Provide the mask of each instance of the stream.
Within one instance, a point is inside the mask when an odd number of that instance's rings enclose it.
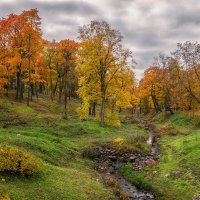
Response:
[[[122,162],[122,160],[118,154],[112,149],[108,147],[103,147],[99,149],[100,155],[98,158],[103,159],[107,161],[109,161],[109,168],[108,168],[106,173],[110,174],[111,176],[116,178],[124,192],[126,192],[128,199],[133,200],[156,200],[156,198],[154,194],[148,191],[146,191],[139,189],[130,183],[121,175],[118,172],[119,169],[128,163],[131,163],[135,172],[140,171],[143,167],[147,166],[151,166],[155,165],[158,161],[160,156],[160,149],[158,144],[156,141],[157,137],[159,137],[159,133],[156,133],[153,128],[151,128],[149,124],[147,122],[143,122],[141,126],[148,132],[149,136],[147,142],[147,144],[151,145],[151,152],[147,154],[143,155],[137,154],[139,155],[125,155],[125,161],[124,158]]]

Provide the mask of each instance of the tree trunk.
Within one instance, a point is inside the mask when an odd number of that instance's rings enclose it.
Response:
[[[140,98],[140,109],[139,107],[140,111],[140,114],[142,114],[142,102]]]
[[[64,115],[67,120],[67,91],[65,91],[64,104]]]
[[[34,89],[34,85],[35,84],[31,83],[31,102],[33,99],[34,94],[35,96]]]
[[[102,93],[101,102],[102,100],[101,105],[101,126],[104,127],[105,125],[105,89],[102,89]]]
[[[19,99],[20,85],[20,72],[19,70],[16,74],[16,97],[15,97],[17,101]]]
[[[71,91],[69,87],[68,98],[70,101],[71,99]]]
[[[92,114],[92,109],[90,105],[89,107],[89,113],[88,113],[90,117]]]
[[[67,67],[66,65],[64,72],[65,70],[64,77],[64,118],[67,119]]]
[[[60,78],[59,92],[59,101],[58,99],[59,103],[60,105],[61,103],[62,97],[63,83],[63,78]]]
[[[158,113],[158,111],[155,99],[153,95],[151,95],[151,96],[154,106],[156,113]]]
[[[174,114],[174,113],[171,107],[171,104],[169,92],[167,92],[166,90],[165,95],[164,101],[165,111],[169,111],[171,113],[169,114]]]
[[[53,96],[54,98],[57,90],[58,80],[57,78],[55,86],[53,90]]]
[[[29,104],[30,100],[30,96],[31,84],[31,68],[30,57],[31,59],[30,54],[30,33],[28,36],[28,95],[27,102],[27,106],[29,106],[30,102]]]
[[[50,91],[51,99],[53,102],[53,86],[52,75],[50,66],[49,65],[50,71]]]
[[[35,84],[35,93],[37,100],[38,98],[38,90],[36,82]]]
[[[24,84],[22,82],[20,77],[20,101],[23,99],[23,93],[24,93]],[[20,76],[21,77],[21,76]]]
[[[92,114],[95,118],[96,114],[96,102],[94,102],[92,106]]]
[[[155,111],[156,109],[156,113],[161,112],[161,109],[158,104],[156,97],[153,95],[151,95],[152,100],[154,105]]]

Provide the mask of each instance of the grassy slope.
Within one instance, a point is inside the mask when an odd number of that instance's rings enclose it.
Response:
[[[23,200],[27,199],[32,200],[40,199],[57,200],[65,199],[73,200],[96,199],[100,200],[113,199],[117,199],[111,190],[107,188],[103,185],[99,176],[93,169],[93,163],[80,157],[80,152],[83,147],[98,143],[110,141],[117,137],[121,137],[128,141],[138,134],[146,134],[135,125],[124,125],[120,128],[114,128],[110,127],[104,128],[99,127],[98,123],[92,120],[83,122],[78,119],[75,112],[76,103],[69,105],[69,120],[63,120],[61,117],[61,108],[56,104],[44,99],[35,100],[29,107],[22,103],[13,102],[4,98],[0,98],[0,143],[17,146],[26,150],[43,159],[45,163],[43,170],[38,174],[32,177],[26,177],[11,175],[3,173],[0,174],[0,193],[7,193],[13,200]]]
[[[181,200],[190,200],[195,195],[200,193],[200,129],[193,118],[187,114],[181,113],[177,113],[171,116],[166,118],[163,113],[154,118],[154,123],[156,123],[157,128],[166,130],[160,141],[159,140],[162,150],[162,154],[159,165],[150,169],[146,169],[143,173],[154,187],[157,190],[165,195],[160,199]],[[166,129],[170,127],[175,130],[172,134]]]

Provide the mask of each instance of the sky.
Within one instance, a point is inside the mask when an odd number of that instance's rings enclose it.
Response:
[[[24,10],[35,8],[39,9],[39,14],[42,19],[42,29],[44,38],[50,40],[54,39],[58,41],[62,39],[72,39],[76,40],[78,35],[78,28],[85,24],[89,24],[91,20],[105,20],[114,28],[120,31],[123,36],[123,45],[131,50],[137,63],[135,67],[135,71],[138,79],[140,79],[145,69],[153,63],[153,58],[159,54],[159,52],[169,54],[176,49],[176,45],[178,42],[191,41],[198,41],[200,37],[200,0],[0,0],[0,17],[5,17],[11,13],[19,13]]]

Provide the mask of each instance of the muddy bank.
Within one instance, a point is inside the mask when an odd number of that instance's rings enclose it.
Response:
[[[151,147],[151,152],[149,153],[143,154],[123,153],[112,147],[114,146],[110,145],[105,145],[101,146],[96,149],[95,158],[94,158],[97,164],[97,170],[102,173],[109,175],[116,178],[122,189],[126,192],[127,196],[127,199],[142,200],[155,200],[156,198],[154,194],[148,191],[146,191],[139,189],[130,183],[122,176],[118,173],[118,170],[122,167],[129,163],[132,167],[133,171],[136,173],[141,170],[145,167],[150,167],[157,164],[159,160],[160,154],[160,149],[158,144],[157,143],[157,138],[159,137],[159,133],[155,132],[151,125],[146,122],[144,122],[140,125],[148,132],[149,136],[147,142]]]

